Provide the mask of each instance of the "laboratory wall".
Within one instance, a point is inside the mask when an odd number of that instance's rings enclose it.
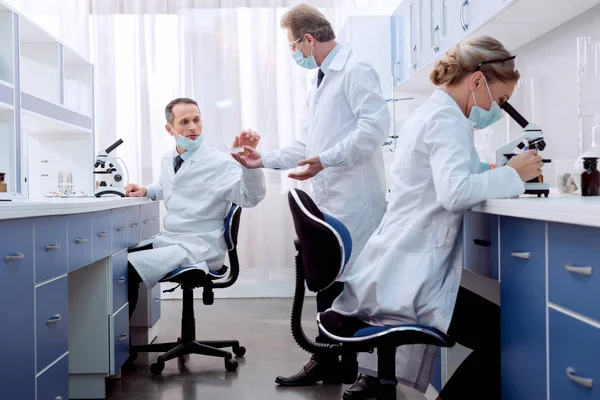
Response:
[[[543,158],[557,159],[575,159],[579,156],[578,79],[578,63],[577,38],[584,36],[600,36],[600,6],[596,6],[539,38],[516,50],[518,68],[522,76],[522,80],[514,95],[514,101],[527,119],[542,126],[547,144]],[[583,128],[582,143],[584,152],[590,147],[592,139],[592,124],[586,122]],[[550,183],[552,187],[556,187],[555,164],[546,164],[544,171],[545,180]],[[506,134],[502,122],[493,127],[495,135],[504,138]],[[510,138],[515,136],[515,126],[511,125]],[[589,109],[591,104],[583,105]],[[582,90],[590,89],[583,86]]]

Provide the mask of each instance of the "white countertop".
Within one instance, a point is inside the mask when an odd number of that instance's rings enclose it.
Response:
[[[0,220],[45,216],[84,213],[107,210],[118,208],[143,204],[153,201],[145,197],[139,198],[133,198],[107,197],[101,198],[87,197],[85,198],[44,198],[20,201],[0,202]]]
[[[518,198],[510,199],[500,199],[487,201],[481,205],[474,207],[472,211],[504,216],[508,216],[579,225],[596,227],[600,227],[600,197],[584,197],[577,195],[564,195],[552,193],[549,198],[538,198],[534,196],[522,196]]]

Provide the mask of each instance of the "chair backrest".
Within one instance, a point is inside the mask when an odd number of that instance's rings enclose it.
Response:
[[[233,285],[237,280],[239,276],[239,262],[237,252],[238,235],[242,209],[243,208],[233,203],[224,221],[224,237],[228,248],[229,268],[228,278],[220,281],[216,281],[212,283],[212,288],[227,288]]]
[[[346,227],[338,220],[323,213],[306,193],[297,189],[291,189],[288,195],[288,199],[300,248],[299,252],[302,258],[302,264],[304,268],[307,286],[310,291],[317,292],[323,290],[332,285],[343,272],[344,268],[350,257],[352,249],[352,244],[350,234]]]
[[[237,245],[238,234],[242,208],[234,203],[231,207],[225,220],[224,232],[225,238],[226,243],[229,251],[233,250]]]

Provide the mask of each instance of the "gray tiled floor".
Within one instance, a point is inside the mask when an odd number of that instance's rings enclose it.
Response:
[[[245,400],[279,400],[340,399],[345,387],[341,385],[319,385],[303,388],[280,388],[273,382],[276,375],[296,373],[308,359],[308,355],[296,345],[291,335],[289,324],[289,316],[291,308],[291,299],[252,299],[218,300],[211,306],[204,306],[200,300],[195,303],[197,332],[198,339],[238,339],[248,350],[245,358],[239,360],[238,372],[226,373],[222,359],[193,355],[183,362],[179,360],[168,361],[161,376],[152,376],[149,367],[158,354],[140,354],[134,368],[124,368],[121,380],[109,380],[107,386],[107,399],[114,400],[222,400],[236,399]],[[181,301],[163,301],[157,342],[171,341],[179,337],[181,308]],[[316,331],[314,320],[315,309],[314,300],[310,299],[306,301],[304,316],[306,334],[313,336]],[[399,389],[398,400],[423,400],[423,396],[407,389]]]

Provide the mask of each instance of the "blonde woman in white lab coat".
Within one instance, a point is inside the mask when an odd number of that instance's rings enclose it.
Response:
[[[501,43],[490,37],[479,37],[467,41],[449,50],[435,65],[429,78],[439,88],[404,124],[397,146],[399,150],[391,167],[393,183],[390,203],[382,222],[359,256],[347,279],[343,293],[335,300],[332,309],[343,316],[352,316],[372,325],[425,324],[447,332],[458,342],[474,350],[452,377],[440,394],[442,400],[479,398],[488,400],[499,398],[499,309],[493,304],[461,287],[461,229],[464,211],[488,199],[509,197],[524,193],[524,182],[540,175],[543,164],[535,149],[512,158],[507,166],[482,172],[473,140],[474,129],[484,128],[502,118],[501,104],[509,99],[519,78],[513,58]],[[423,346],[403,346],[398,351],[399,375],[408,384],[424,392],[429,384],[435,349]],[[375,397],[376,378],[361,375],[356,383],[343,396],[348,399],[366,399]]]

